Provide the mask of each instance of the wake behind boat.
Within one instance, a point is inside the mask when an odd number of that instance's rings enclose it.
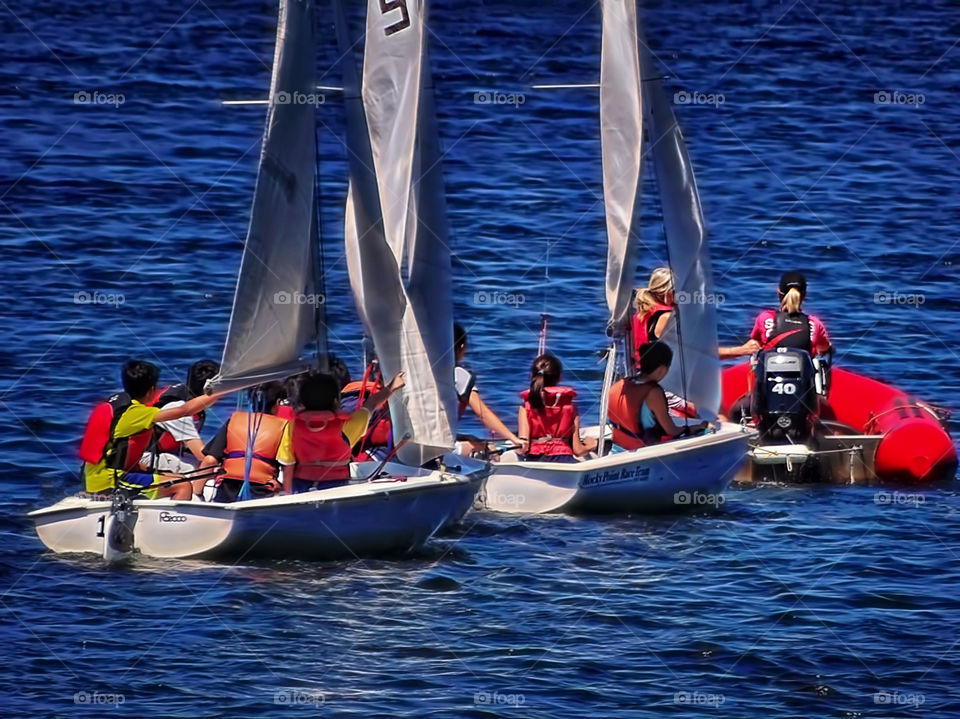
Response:
[[[709,254],[699,198],[690,161],[677,122],[648,54],[639,52],[635,0],[604,0],[600,84],[600,114],[604,194],[608,247],[606,286],[609,332],[620,341],[621,376],[630,374],[633,348],[626,331],[635,266],[637,200],[644,152],[652,158],[659,189],[668,253],[678,292],[695,299],[714,297]],[[504,460],[495,464],[486,486],[485,507],[510,512],[588,511],[593,512],[660,511],[723,501],[717,497],[730,484],[745,458],[748,442],[757,432],[733,424],[717,422],[705,434],[624,450],[618,448],[605,456],[605,442],[599,442],[598,453],[574,463]],[[668,343],[677,349],[677,359],[664,379],[664,387],[695,404],[703,416],[715,420],[720,404],[720,379],[715,304],[706,301],[679,304]],[[607,365],[601,397],[601,424],[586,434],[607,435],[607,416],[621,415],[620,393],[611,404],[611,391],[618,354],[618,341],[607,349]]]

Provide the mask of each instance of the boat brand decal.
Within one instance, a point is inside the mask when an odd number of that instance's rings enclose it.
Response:
[[[165,511],[161,511],[159,515],[159,520],[161,523],[174,522],[187,522],[187,516],[182,514],[173,514]]]
[[[388,37],[410,26],[409,12],[407,6],[407,0],[380,0],[380,5],[381,13],[384,15],[394,10],[399,9],[401,13],[401,19],[389,26],[385,28],[384,33]]]
[[[580,481],[580,487],[590,487],[605,484],[627,481],[645,481],[649,479],[651,467],[644,467],[634,466],[585,474]]]

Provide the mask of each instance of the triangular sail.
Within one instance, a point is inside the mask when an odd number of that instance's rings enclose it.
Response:
[[[315,176],[316,171],[315,104],[309,101],[315,90],[313,0],[280,0],[277,36],[267,118],[251,214],[221,367],[221,374],[209,384],[212,391],[228,391],[287,376],[307,364],[297,361],[305,345],[318,338],[318,307],[324,300],[316,286],[317,242]]]
[[[681,131],[648,52],[643,52],[641,58],[645,96],[644,115],[647,126],[648,152],[652,154],[660,196],[670,265],[674,275],[677,309],[662,339],[675,349],[675,357],[670,372],[661,384],[667,389],[695,403],[701,417],[714,419],[720,407],[721,393],[715,296],[708,245],[700,201],[692,167]]]
[[[608,328],[618,335],[627,322],[635,272],[635,247],[634,220],[638,203],[638,187],[641,173],[642,97],[638,47],[636,0],[602,0],[602,39],[600,85],[600,113],[604,198],[608,247],[606,286],[606,299],[609,311]]]
[[[451,265],[447,239],[444,193],[425,40],[424,2],[420,0],[386,4],[377,0],[368,0],[361,108],[350,67],[344,72],[351,171],[345,226],[349,274],[359,312],[373,341],[384,373],[389,377],[402,369],[406,376],[407,388],[391,400],[391,418],[396,437],[409,433],[411,441],[400,450],[399,458],[407,464],[421,464],[453,449],[457,399],[453,382]],[[341,39],[345,40],[341,17]]]

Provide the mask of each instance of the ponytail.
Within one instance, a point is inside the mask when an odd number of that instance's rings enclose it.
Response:
[[[665,302],[666,294],[674,290],[674,282],[671,270],[667,267],[658,267],[651,274],[647,287],[637,290],[635,304],[638,314],[643,315],[652,310],[656,304]]]
[[[560,361],[552,355],[544,354],[537,357],[534,361],[531,368],[531,379],[528,397],[529,404],[535,410],[542,410],[546,407],[542,396],[544,388],[557,385],[560,380],[562,369]]]
[[[538,372],[533,378],[530,384],[530,390],[528,396],[528,400],[532,408],[536,410],[541,410],[545,407],[542,394],[544,385],[544,375]]]
[[[803,297],[797,288],[792,287],[781,297],[781,310],[790,314],[800,312]]]

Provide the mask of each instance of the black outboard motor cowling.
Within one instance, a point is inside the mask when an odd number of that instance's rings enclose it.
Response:
[[[752,409],[762,440],[803,441],[810,436],[817,413],[818,403],[813,362],[809,353],[801,349],[780,347],[758,353],[755,371],[755,386]]]

